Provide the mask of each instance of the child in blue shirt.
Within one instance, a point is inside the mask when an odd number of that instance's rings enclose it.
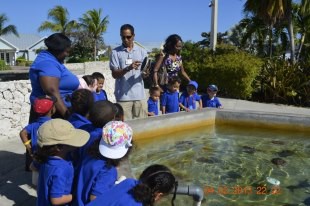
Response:
[[[207,89],[207,95],[203,95],[202,98],[202,102],[203,108],[208,107],[218,108],[222,108],[222,105],[219,100],[216,96],[218,89],[218,87],[217,86],[212,84],[213,85],[209,85]]]
[[[74,91],[71,98],[71,102],[72,108],[71,106],[72,114],[68,120],[74,127],[78,129],[82,129],[86,131],[92,126],[92,123],[88,120],[89,112],[89,111],[92,107],[94,103],[93,93],[90,90],[86,89],[79,89],[75,91]],[[67,159],[72,161],[75,169],[80,159],[79,154],[79,149],[76,149],[76,151],[72,151],[68,156]]]
[[[68,121],[60,119],[53,119],[46,122],[38,129],[38,150],[34,158],[41,163],[40,168],[37,195],[37,206],[68,205],[72,200],[72,196],[71,192],[74,174],[74,170],[71,162],[65,159],[68,153],[76,147],[80,147],[88,141],[89,137],[89,133],[79,129],[75,129]]]
[[[124,121],[124,111],[122,106],[118,103],[114,103],[115,108],[116,112],[115,110],[115,116],[114,120],[117,121]]]
[[[105,125],[107,123],[110,121],[114,120],[116,111],[115,107],[113,103],[107,100],[103,100],[105,101],[99,101],[95,102],[92,108],[90,109],[88,118],[91,123],[80,128],[90,133],[90,137],[88,142],[83,146],[78,149],[79,150],[78,155],[79,159],[77,163],[78,167],[81,163],[82,159],[87,153],[88,149],[93,143],[95,141],[101,138],[102,136],[102,129]]]
[[[115,186],[110,190],[104,192],[101,196],[98,197],[93,201],[86,205],[89,206],[109,206],[113,205],[122,206],[136,206],[153,205],[157,202],[163,197],[170,193],[174,190],[174,198],[176,193],[176,182],[175,178],[170,169],[163,165],[151,165],[143,171],[139,179],[140,180],[131,179],[127,179]],[[173,200],[172,203],[173,206]]]
[[[132,129],[125,123],[121,121],[112,121],[103,126],[102,139],[96,140],[88,150],[88,154],[84,157],[76,179],[77,183],[76,184],[76,199],[72,204],[80,206],[85,205],[96,198],[106,191],[113,187],[117,179],[118,174],[116,169],[119,165],[121,160],[128,154],[128,151],[131,146],[132,136]]]
[[[81,129],[87,125],[91,124],[91,123],[87,118],[89,114],[89,111],[92,107],[94,103],[93,93],[87,89],[79,89],[75,91],[74,91],[71,98],[72,112],[73,113],[68,120],[75,128],[80,129]]]
[[[96,79],[91,75],[86,75],[82,76],[82,80],[83,78],[84,80],[87,85],[87,87],[83,89],[88,89],[92,92],[95,92],[97,90],[98,86],[98,84],[97,79]]]
[[[151,87],[149,91],[150,95],[150,96],[147,102],[148,104],[148,116],[157,116],[159,114],[158,109],[158,103],[160,96],[160,89],[157,87]]]
[[[103,91],[103,87],[105,79],[105,78],[102,73],[98,72],[94,72],[91,76],[97,80],[97,88],[95,92],[94,93],[93,92],[95,101],[104,100],[108,100],[107,95],[105,91],[104,89]]]
[[[162,112],[164,114],[178,112],[179,110],[179,89],[181,81],[178,77],[174,77],[169,80],[167,88],[167,91],[164,92],[161,98],[161,102]]]
[[[190,81],[186,88],[186,91],[182,93],[182,94],[180,97],[180,103],[179,105],[181,109],[188,112],[196,109],[196,101],[200,102],[199,103],[199,109],[203,108],[202,107],[202,103],[200,95],[197,94],[198,84],[196,81]]]
[[[26,126],[20,133],[20,137],[22,141],[26,148],[26,155],[29,157],[26,157],[26,163],[27,163],[26,167],[32,170],[33,175],[32,176],[32,182],[35,187],[37,184],[37,180],[39,165],[35,163],[31,164],[33,155],[37,150],[37,132],[40,126],[45,122],[49,120],[51,120],[52,115],[56,112],[56,109],[55,104],[57,99],[55,97],[51,96],[42,96],[40,97],[39,97],[34,100],[33,109],[36,114],[38,117],[35,121]]]

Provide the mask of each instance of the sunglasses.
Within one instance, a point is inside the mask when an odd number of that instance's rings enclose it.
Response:
[[[121,36],[122,39],[131,39],[133,37],[131,36]]]

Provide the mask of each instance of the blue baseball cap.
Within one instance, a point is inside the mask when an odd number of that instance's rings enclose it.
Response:
[[[191,81],[187,84],[190,85],[194,86],[197,91],[198,87],[198,83],[195,81]]]
[[[214,92],[217,91],[218,91],[218,87],[216,85],[212,84],[208,86],[208,89]]]

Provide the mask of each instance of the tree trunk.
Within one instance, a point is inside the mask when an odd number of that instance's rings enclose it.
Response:
[[[94,61],[96,61],[97,47],[97,43],[96,45],[97,41],[95,38],[94,49]]]
[[[295,61],[295,45],[294,36],[293,27],[292,14],[293,13],[289,12],[288,23],[289,24],[288,27],[288,31],[290,39],[291,56],[291,61],[294,65]]]
[[[272,40],[273,36],[272,31],[273,33],[272,29],[273,31],[273,27],[271,24],[269,27],[269,56],[271,60],[272,56]]]
[[[302,48],[304,44],[306,33],[303,33],[301,37],[301,40],[300,45],[298,51],[297,58],[296,56],[296,61],[299,61],[300,56],[302,49]]]

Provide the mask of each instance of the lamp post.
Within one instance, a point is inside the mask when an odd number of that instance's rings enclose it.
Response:
[[[214,52],[216,49],[217,37],[217,33],[218,15],[218,0],[211,0],[209,7],[212,7],[211,18],[211,27],[210,44],[211,48]]]

